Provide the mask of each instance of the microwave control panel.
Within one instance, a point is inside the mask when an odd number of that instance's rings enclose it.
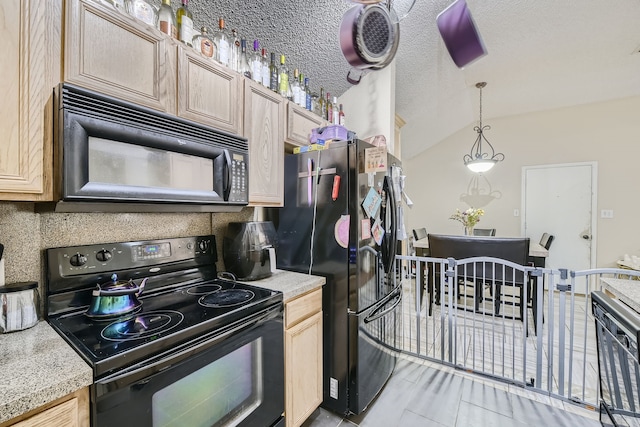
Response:
[[[235,153],[231,153],[231,189],[228,201],[231,202],[241,202],[248,203],[248,167],[246,159],[246,155]]]

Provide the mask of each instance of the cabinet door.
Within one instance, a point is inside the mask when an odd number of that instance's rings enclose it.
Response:
[[[59,427],[78,427],[78,398],[73,398],[56,406],[41,412],[27,419],[13,425],[12,427],[34,427],[38,426]]]
[[[91,0],[68,0],[66,10],[66,25],[64,69],[64,80],[69,82],[161,111],[176,114],[176,66],[177,47],[166,35],[129,16]]]
[[[317,313],[293,327],[285,330],[285,417],[287,427],[299,427],[321,403],[323,396],[322,364],[323,359],[322,338],[322,311]]]
[[[324,126],[326,126],[327,122],[314,113],[300,107],[292,102],[288,102],[287,111],[287,130],[285,142],[295,146],[304,146],[309,145],[309,138],[312,129]]]
[[[248,139],[249,149],[249,204],[255,206],[282,206],[284,201],[283,190],[284,166],[284,105],[285,99],[278,94],[248,79],[244,79],[245,84],[244,99],[244,136]]]
[[[215,64],[212,60],[206,59],[193,50],[180,47],[178,51],[178,116],[236,134],[242,133],[242,91],[243,77],[232,70]]]
[[[0,104],[0,128],[2,132],[2,141],[0,145],[0,200],[26,200],[35,201],[52,199],[52,167],[51,146],[52,100],[53,86],[58,82],[60,65],[61,9],[60,2],[33,0],[1,0],[0,5],[0,67],[2,74],[0,89],[3,98]]]
[[[8,426],[14,427],[89,427],[90,422],[89,407],[89,394],[88,389],[86,387],[47,404],[39,408],[19,416],[0,425],[0,427]]]

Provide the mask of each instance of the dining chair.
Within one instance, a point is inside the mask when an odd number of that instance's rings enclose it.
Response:
[[[474,228],[473,231],[473,235],[476,236],[495,236],[496,234],[496,229],[494,228],[487,229],[481,228]]]
[[[544,232],[542,236],[539,243],[542,246],[546,249],[549,250],[550,247],[554,239],[554,236],[549,234],[549,233]]]
[[[420,292],[420,299],[423,299],[426,286],[427,267],[427,263],[423,262],[421,265],[421,270],[420,274],[422,279],[422,284]],[[419,228],[417,229],[413,229],[413,236],[416,241],[427,237],[427,233],[426,228]]]
[[[526,261],[529,248],[529,238],[494,238],[428,234],[431,256],[435,258],[453,258],[458,260],[458,281],[455,285],[459,287],[458,297],[467,296],[466,292],[459,290],[465,286],[473,287],[474,309],[478,310],[480,304],[484,298],[482,292],[486,285],[493,289],[492,296],[494,304],[494,314],[498,315],[505,296],[515,298],[509,298],[518,309],[519,319],[523,319],[526,303],[524,291],[524,274],[509,267],[501,268],[486,262],[468,262],[464,259],[476,257],[493,257],[509,261],[522,266],[526,265]],[[442,304],[444,290],[440,289],[440,277],[442,273],[439,265],[435,264],[433,274],[428,275],[428,287],[430,295],[429,306],[429,314],[432,313],[431,303]],[[516,295],[503,295],[502,290],[506,287],[515,287],[519,289]]]
[[[419,240],[427,237],[427,233],[426,228],[420,228],[416,229],[413,229],[413,233],[415,240]]]
[[[529,294],[527,296],[527,307],[535,310],[537,306],[537,281],[534,276],[530,276]],[[547,250],[549,250],[554,239],[554,236],[546,232],[542,234],[539,244]],[[529,266],[544,268],[545,266],[545,258],[541,257],[529,256],[527,260]],[[544,308],[542,311],[542,320],[544,323]],[[543,274],[543,286],[544,288],[545,279]]]

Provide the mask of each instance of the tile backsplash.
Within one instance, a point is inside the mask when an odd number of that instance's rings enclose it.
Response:
[[[223,270],[222,257],[222,239],[227,223],[237,221],[252,221],[254,212],[254,208],[245,208],[237,213],[72,213],[36,212],[34,203],[8,203],[0,203],[0,243],[4,244],[5,274],[6,283],[25,281],[38,281],[42,292],[44,280],[44,249],[54,247],[187,236],[212,234],[216,236],[219,270]]]

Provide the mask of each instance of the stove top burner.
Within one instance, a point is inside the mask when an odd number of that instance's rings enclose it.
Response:
[[[198,302],[205,307],[219,308],[236,306],[237,305],[241,305],[250,301],[255,297],[255,293],[251,290],[239,289],[227,289],[219,291],[201,297]]]
[[[140,315],[122,318],[111,323],[101,330],[101,337],[110,341],[127,341],[141,339],[172,329],[180,324],[184,318],[183,314],[177,311],[171,310],[159,310],[140,314]]]
[[[186,293],[192,295],[203,295],[218,291],[222,289],[222,286],[217,284],[203,284],[201,285],[197,285],[190,287],[186,290]]]

